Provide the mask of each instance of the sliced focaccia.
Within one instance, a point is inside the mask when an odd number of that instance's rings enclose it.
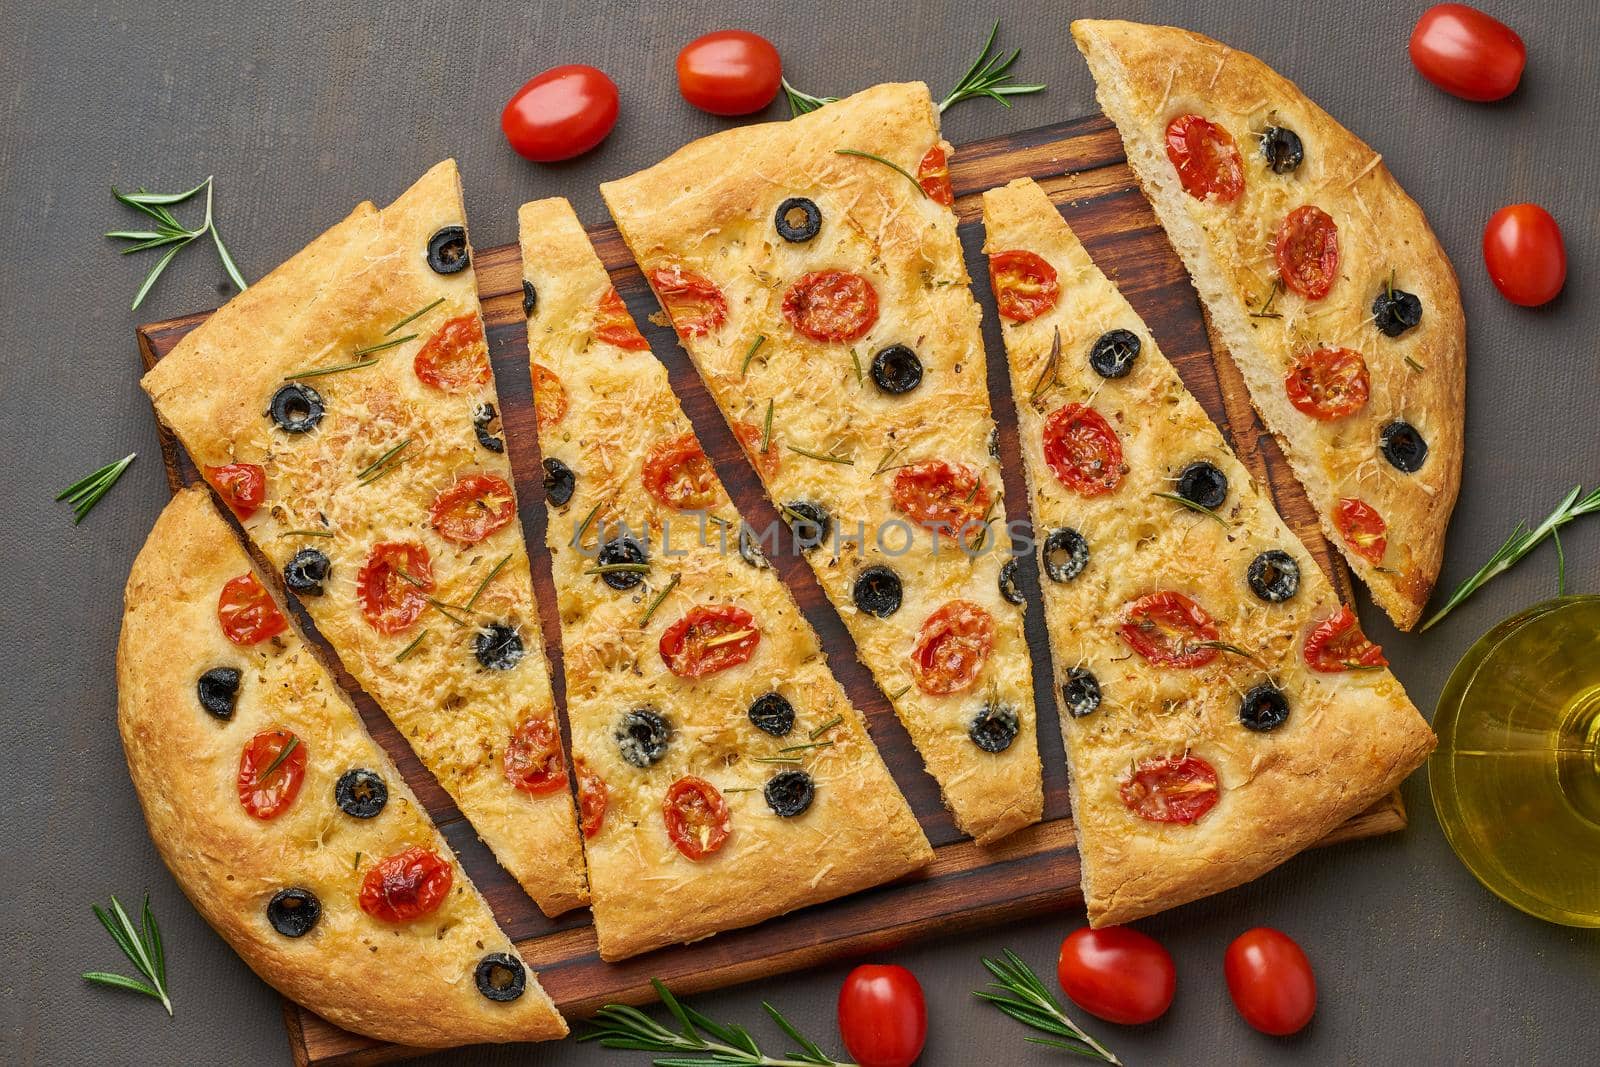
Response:
[[[209,318],[148,373],[143,382],[159,414],[305,608],[351,674],[381,706],[504,865],[547,914],[559,913],[586,900],[582,859],[512,480],[496,418],[494,381],[478,306],[457,171],[447,160],[381,212],[367,204]]]
[[[1384,166],[1380,156],[1258,59],[1186,30],[1122,22],[1078,21],[1071,28],[1097,82],[1098,99],[1126,142],[1128,160],[1200,292],[1213,333],[1242,371],[1257,410],[1278,438],[1329,534],[1385,610],[1403,630],[1415,625],[1436,579],[1459,482],[1465,409],[1465,330],[1456,275],[1423,215]]]
[[[712,395],[735,432],[762,442],[756,468],[878,682],[937,780],[957,825],[980,842],[993,841],[1040,818],[1043,803],[1029,659],[1013,575],[976,303],[969,291],[936,111],[923,84],[883,84],[790,121],[728,130],[689,145],[652,168],[601,187],[614,218]]]
[[[984,195],[986,242],[999,304],[1032,506],[1088,913],[1094,926],[1124,922],[1252,879],[1318,839],[1392,790],[1432,750],[1433,736],[1357,620],[1230,450],[1127,302],[1094,264],[1039,186],[1023,179]],[[1007,288],[1018,271],[1040,280],[1027,288]]]
[[[117,667],[120,727],[128,763],[154,842],[193,905],[261,977],[288,996],[341,1027],[381,1040],[426,1047],[564,1036],[564,1023],[396,769],[294,628],[203,489],[180,492],[161,515],[129,574]]]
[[[832,677],[815,636],[773,570],[738,545],[739,518],[668,385],[667,375],[615,299],[610,280],[567,201],[555,198],[522,206],[520,222],[525,281],[535,306],[527,325],[550,517],[547,534],[559,597],[567,703],[595,922],[602,958],[614,959],[744,925],[899,877],[933,859],[930,847],[839,683]]]

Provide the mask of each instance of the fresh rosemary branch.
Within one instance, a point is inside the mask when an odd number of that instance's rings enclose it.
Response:
[[[1042,84],[1013,84],[1009,70],[1020,56],[1020,49],[1013,50],[1009,55],[991,53],[999,25],[998,18],[993,24],[980,54],[947,97],[937,106],[940,113],[965,100],[987,97],[1009,108],[1010,104],[1006,97],[1032,94],[1042,91],[1047,87]]]
[[[1225,529],[1229,527],[1228,521],[1211,509],[1188,499],[1178,494],[1166,492],[1154,492],[1152,495],[1178,504],[1188,509],[1207,516],[1222,525]]]
[[[721,1025],[677,1000],[658,978],[651,981],[661,1001],[682,1028],[676,1032],[634,1007],[610,1003],[594,1014],[595,1028],[580,1037],[580,1041],[598,1040],[603,1047],[666,1054],[651,1061],[659,1067],[728,1067],[733,1064],[748,1067],[855,1067],[847,1061],[834,1060],[813,1041],[803,1035],[770,1003],[762,1002],[771,1019],[800,1050],[778,1058],[764,1054],[748,1031],[738,1024]]]
[[[96,984],[138,992],[159,1000],[171,1017],[173,1010],[166,986],[166,965],[162,940],[146,894],[141,911],[141,924],[135,925],[116,897],[112,895],[109,913],[98,905],[92,905],[94,914],[130,961],[147,981],[142,981],[119,974],[104,972],[84,972],[81,977]]]
[[[789,83],[786,78],[781,78],[781,86],[791,110],[791,117],[795,117],[815,110],[827,104],[835,102],[839,98],[833,97],[818,97],[802,92]]]
[[[1029,1042],[1058,1049],[1109,1064],[1121,1064],[1118,1059],[1067,1016],[1060,1004],[1026,963],[1014,952],[1007,949],[1003,961],[983,957],[982,962],[997,981],[991,983],[988,989],[976,991],[974,995],[992,1004],[1008,1016],[1030,1027],[1054,1036],[1048,1038],[1027,1038]]]
[[[927,196],[926,192],[917,178],[900,166],[887,158],[865,151],[854,149],[843,148],[835,150],[835,154],[867,159],[891,168],[906,178],[914,187],[921,196]]]
[[[72,505],[74,513],[74,525],[78,525],[119,479],[136,457],[136,453],[131,453],[122,459],[106,465],[68,487],[55,498],[56,502],[67,501]]]
[[[1421,625],[1419,632],[1427,631],[1490,580],[1507,570],[1549,537],[1555,537],[1559,529],[1581,516],[1600,511],[1600,488],[1583,495],[1582,486],[1575,486],[1539,525],[1530,530],[1523,521],[1517,524],[1508,538],[1481,569],[1459,586],[1442,607]],[[1559,572],[1564,586],[1564,558]]]
[[[194,240],[209,235],[230,278],[241,292],[248,286],[217,231],[213,215],[213,178],[208,176],[205,181],[185,192],[173,194],[153,194],[141,188],[133,194],[122,194],[112,187],[112,195],[117,201],[142,213],[154,220],[156,229],[143,231],[125,230],[107,232],[106,237],[133,242],[121,252],[126,254],[169,246],[138,290],[131,306],[136,311],[156,281],[179,252]],[[183,226],[170,211],[170,206],[186,201],[203,190],[205,194],[205,216],[200,228],[192,229]]]

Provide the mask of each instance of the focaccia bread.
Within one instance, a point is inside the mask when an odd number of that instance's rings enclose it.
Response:
[[[1009,293],[999,269],[996,283],[1031,500],[1089,919],[1097,926],[1124,922],[1251,880],[1323,836],[1391,791],[1433,749],[1433,736],[1351,611],[1230,450],[1128,303],[1094,264],[1042,190],[1029,179],[984,194],[985,248],[993,263],[1049,282]]]
[[[258,974],[278,990],[341,1027],[378,1039],[421,1047],[559,1038],[567,1028],[404,781],[292,625],[203,489],[180,492],[159,517],[129,576],[117,665],[120,729],[132,778],[159,853],[196,908]]]
[[[479,310],[456,167],[449,160],[434,168],[381,212],[368,203],[210,317],[146,375],[143,383],[159,414],[300,601],[350,673],[384,710],[503,864],[548,915],[586,901],[582,856],[509,464],[496,420],[494,383]]]
[[[1401,630],[1415,626],[1436,580],[1459,483],[1465,406],[1465,327],[1455,273],[1423,215],[1382,163],[1380,156],[1258,59],[1184,30],[1123,22],[1079,21],[1071,29],[1094,74],[1101,106],[1120,128],[1130,165],[1194,280],[1214,336],[1237,363],[1264,422],[1277,436],[1329,535]]]
[[[1030,667],[988,398],[979,309],[969,290],[947,176],[948,153],[926,85],[883,84],[792,120],[725,131],[687,146],[652,168],[600,187],[620,229],[725,418],[736,432],[766,442],[757,470],[812,567],[937,782],[958,827],[987,844],[1041,818],[1042,792]]]
[[[567,200],[553,199],[523,205],[520,217],[530,355],[550,518],[547,533],[559,598],[567,704],[593,908],[601,957],[610,960],[738,927],[899,877],[933,859],[931,849],[805,621],[774,571],[737,545],[740,520],[655,359],[629,317]]]

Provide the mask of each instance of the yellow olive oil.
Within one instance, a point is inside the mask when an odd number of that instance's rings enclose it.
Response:
[[[1438,817],[1455,852],[1485,886],[1511,904],[1535,916],[1566,925],[1600,927],[1600,595],[1554,599],[1504,621],[1475,643],[1453,672],[1442,694],[1434,725],[1441,744],[1430,765],[1430,785]]]

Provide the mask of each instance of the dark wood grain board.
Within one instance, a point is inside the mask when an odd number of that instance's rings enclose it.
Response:
[[[392,755],[552,997],[570,1018],[584,1017],[606,1002],[640,1003],[654,998],[648,980],[657,976],[683,994],[713,989],[899,944],[1068,908],[1080,903],[1079,872],[1034,559],[1021,558],[1045,775],[1045,821],[985,850],[959,835],[940,803],[938,791],[869,673],[857,662],[847,633],[802,560],[781,553],[772,560],[812,624],[853,702],[867,714],[873,735],[937,851],[934,864],[908,879],[691,946],[665,949],[617,965],[600,962],[587,910],[547,920],[500,867],[380,711],[343,670],[336,670],[374,735]],[[1021,518],[1025,497],[1008,376],[981,249],[981,191],[1022,176],[1038,179],[1101,266],[1120,285],[1202,405],[1223,428],[1240,459],[1272,492],[1280,511],[1347,600],[1352,596],[1349,574],[1322,537],[1315,515],[1271,439],[1253,413],[1241,378],[1223,353],[1214,354],[1188,277],[1125,165],[1120,141],[1108,121],[1096,116],[962,146],[954,155],[952,174],[968,267],[984,310],[989,379],[1000,436],[1009,518]],[[475,266],[540,607],[559,700],[564,697],[551,570],[543,545],[545,513],[532,412],[517,247],[475,249]],[[606,223],[589,231],[618,288],[650,340],[736,504],[759,527],[776,520],[740,450],[670,331],[645,320],[658,309],[615,229]],[[287,1001],[284,1012],[296,1063],[349,1067],[393,1060],[411,1051],[349,1034]],[[1338,829],[1325,844],[1401,829],[1406,818],[1397,793]],[[150,367],[207,316],[203,313],[138,328],[141,359]],[[160,442],[173,490],[197,480],[195,469],[173,438],[163,430]],[[319,641],[304,614],[298,621]]]

